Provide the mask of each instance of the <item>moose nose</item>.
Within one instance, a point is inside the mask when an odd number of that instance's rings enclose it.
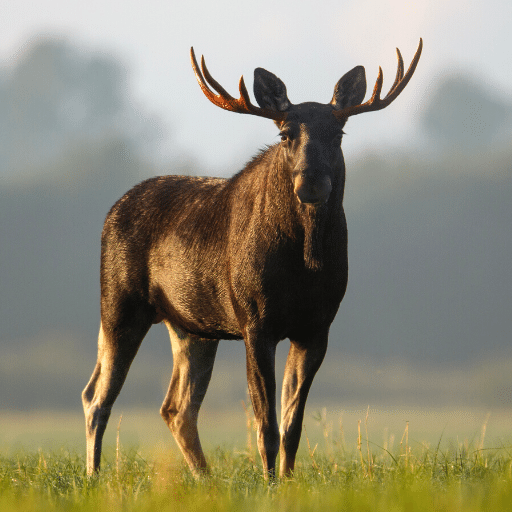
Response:
[[[319,205],[323,204],[328,200],[332,187],[330,176],[322,176],[321,178],[309,179],[302,175],[298,175],[294,181],[294,191],[300,202],[304,204],[310,204]]]

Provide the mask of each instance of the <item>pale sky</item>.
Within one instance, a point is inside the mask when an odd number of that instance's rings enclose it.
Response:
[[[131,0],[3,0],[0,9],[0,55],[3,65],[12,65],[29,39],[43,34],[63,37],[83,48],[113,54],[128,66],[133,98],[148,110],[159,115],[171,133],[162,148],[162,154],[188,153],[203,166],[220,174],[232,174],[262,146],[277,141],[277,130],[270,120],[225,112],[211,105],[199,90],[189,63],[189,48],[193,45],[198,55],[204,53],[211,73],[231,94],[236,95],[239,76],[243,73],[251,95],[253,68],[261,66],[278,75],[285,82],[291,102],[314,101],[329,102],[337,79],[356,65],[365,65],[369,90],[373,87],[379,64],[383,69],[386,89],[394,78],[396,67],[395,47],[400,47],[407,67],[415,51],[420,37],[424,39],[424,51],[415,75],[401,96],[387,110],[358,116],[348,121],[343,146],[346,159],[373,148],[407,145],[415,147],[423,145],[417,129],[417,118],[442,75],[448,70],[467,72],[506,98],[512,98],[512,3],[508,0],[475,0],[469,3],[458,0],[391,0],[363,0],[303,2],[261,0],[254,2],[219,0],[215,2],[158,0],[135,1]]]

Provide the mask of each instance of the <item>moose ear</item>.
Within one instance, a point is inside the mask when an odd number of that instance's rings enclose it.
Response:
[[[357,66],[342,77],[335,86],[334,93],[331,103],[337,111],[347,107],[360,104],[364,99],[366,92],[366,83],[365,70],[363,66]]]
[[[256,68],[254,72],[254,95],[260,107],[282,112],[287,111],[291,105],[290,101],[287,97],[286,88],[285,84],[274,74],[262,68]]]

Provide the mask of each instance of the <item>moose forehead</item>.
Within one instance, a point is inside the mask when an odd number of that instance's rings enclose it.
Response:
[[[334,109],[332,105],[313,102],[307,102],[296,105],[292,105],[288,110],[286,120],[280,125],[281,131],[289,131],[307,133],[311,136],[315,135],[322,136],[334,136],[342,133],[344,122],[339,120],[333,115]]]

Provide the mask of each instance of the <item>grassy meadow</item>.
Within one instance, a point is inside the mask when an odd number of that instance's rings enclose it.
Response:
[[[206,414],[201,426],[212,473],[198,481],[194,480],[165,429],[159,430],[157,417],[131,412],[112,417],[107,432],[101,474],[92,478],[85,477],[85,450],[76,443],[84,438],[75,429],[82,420],[79,416],[50,414],[27,418],[25,425],[20,417],[2,416],[0,444],[0,511],[104,510],[121,511],[142,510],[212,510],[261,511],[265,510],[420,511],[512,511],[512,443],[506,432],[510,415],[479,413],[393,411],[387,415],[380,411],[353,411],[336,418],[324,409],[309,415],[305,424],[294,478],[267,483],[262,477],[260,461],[256,449],[253,418],[241,408],[236,414],[216,418]],[[45,432],[31,443],[27,442],[31,432]],[[430,431],[430,441],[424,433],[434,425],[442,425],[437,432]],[[223,438],[214,432],[217,428],[225,433]],[[13,429],[15,421],[18,438],[9,429]],[[166,438],[158,439],[165,432]]]

